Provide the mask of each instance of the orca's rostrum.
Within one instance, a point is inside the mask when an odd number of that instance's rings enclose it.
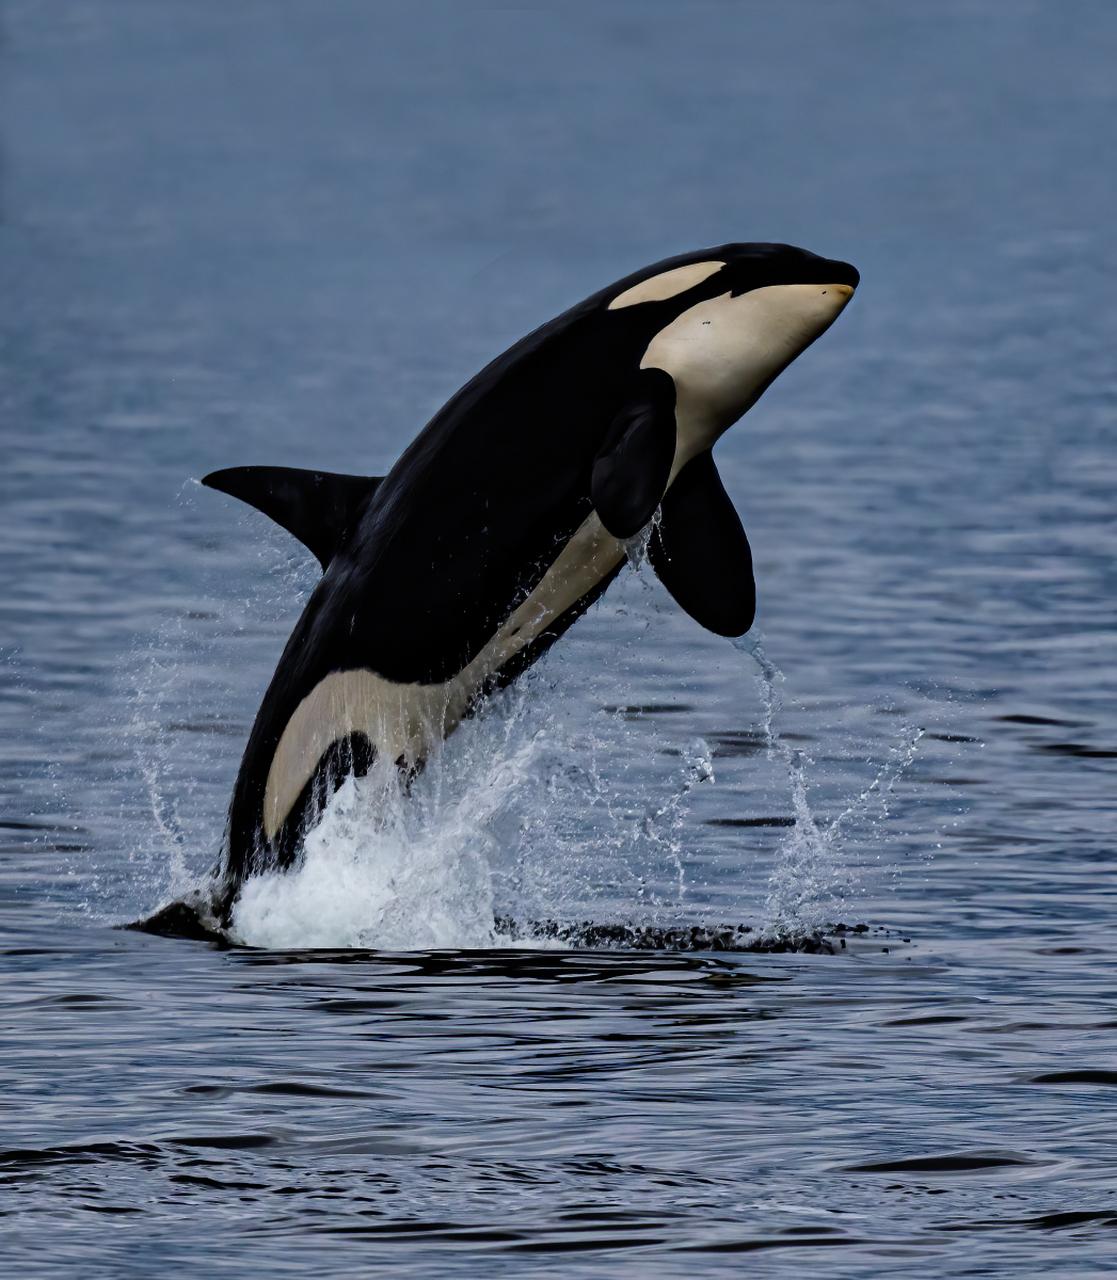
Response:
[[[669,258],[607,287],[527,336],[481,371],[438,412],[384,477],[369,478],[253,465],[214,472],[202,482],[252,504],[304,542],[325,570],[286,646],[252,729],[234,789],[220,872],[220,899],[225,916],[247,876],[290,866],[340,780],[383,757],[412,772],[485,693],[505,684],[533,663],[607,587],[625,560],[625,543],[656,518],[647,546],[653,568],[672,596],[699,624],[723,636],[742,635],[752,624],[755,598],[750,546],[712,460],[711,447],[791,361],[829,327],[851,297],[860,277],[852,266],[785,245],[742,242]]]

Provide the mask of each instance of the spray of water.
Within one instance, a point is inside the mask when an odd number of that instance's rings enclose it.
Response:
[[[256,565],[242,577],[255,588],[250,597],[229,600],[224,593],[227,568],[210,567],[212,594],[169,602],[154,633],[135,644],[129,663],[120,674],[123,715],[111,732],[122,762],[116,780],[123,797],[120,824],[129,862],[127,883],[142,904],[192,895],[216,861],[230,791],[249,724],[243,700],[230,698],[230,673],[240,682],[245,671],[259,671],[261,681],[280,650],[292,621],[313,586],[317,569],[306,553],[259,514],[247,511],[239,522],[242,535],[229,544],[227,560],[242,560],[247,547]],[[180,502],[192,508],[200,484],[190,480],[181,487]]]
[[[176,798],[167,796],[160,782],[168,770],[168,736],[160,731],[159,717],[163,707],[161,692],[169,684],[165,664],[151,654],[137,697],[137,712],[129,729],[139,742],[137,756],[144,789],[152,820],[156,845],[165,858],[171,891],[177,894],[189,889],[190,875],[184,855],[185,835],[179,816],[179,808]]]
[[[853,887],[854,867],[842,846],[841,834],[850,821],[874,813],[881,822],[888,817],[888,799],[899,776],[912,761],[924,729],[904,724],[871,782],[834,817],[824,822],[814,814],[808,797],[808,768],[815,762],[781,737],[774,726],[783,704],[779,689],[785,676],[767,656],[757,635],[750,635],[733,641],[734,647],[754,660],[758,669],[763,718],[762,725],[766,749],[783,763],[787,772],[795,823],[778,850],[765,904],[763,933],[770,937],[812,933],[840,912],[840,906]]]
[[[588,681],[585,651],[558,651],[485,706],[434,753],[423,772],[409,786],[390,763],[346,780],[305,842],[305,854],[290,872],[257,877],[246,883],[233,913],[232,938],[265,947],[435,948],[578,942],[581,922],[623,930],[722,926],[726,910],[755,923],[762,904],[721,880],[714,924],[707,892],[687,875],[702,859],[703,826],[691,818],[695,787],[714,781],[713,753],[704,738],[669,733],[677,724],[650,720],[619,704],[631,694],[627,664],[648,648],[646,632],[658,621],[661,590],[646,568],[646,530],[628,548],[631,567],[610,593],[613,616],[603,620],[611,635],[623,620],[625,639],[597,651],[609,655]],[[912,758],[920,732],[905,729],[872,780],[827,821],[812,811],[807,777],[814,763],[777,731],[783,676],[752,637],[734,643],[756,668],[764,750],[785,768],[795,823],[779,846],[769,882],[760,935],[771,939],[809,934],[825,923],[852,884],[853,864],[841,838],[856,819],[885,814],[893,783]],[[174,782],[184,739],[166,731],[197,691],[181,669],[185,647],[170,640],[151,656],[134,728],[144,743],[140,756],[161,863],[160,880],[177,898],[199,885],[199,856],[208,862],[214,841],[199,855],[195,809],[214,815]],[[217,744],[189,725],[189,751],[211,753]],[[231,726],[223,748],[237,745],[240,726]],[[755,858],[757,849],[741,848],[741,859]]]
[[[366,777],[346,779],[305,843],[303,858],[294,870],[250,879],[235,906],[232,933],[238,942],[269,947],[371,947],[397,949],[539,944],[539,921],[622,921],[647,926],[679,916],[686,891],[683,835],[690,791],[712,773],[708,748],[698,739],[680,753],[646,725],[633,725],[621,712],[579,707],[565,673],[546,663],[490,702],[434,753],[423,771],[408,787],[392,764],[376,765]]]

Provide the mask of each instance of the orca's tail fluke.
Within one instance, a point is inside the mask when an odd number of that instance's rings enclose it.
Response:
[[[218,885],[210,884],[164,906],[148,917],[119,927],[128,930],[148,933],[158,936],[212,942],[224,947],[232,945],[222,907]]]

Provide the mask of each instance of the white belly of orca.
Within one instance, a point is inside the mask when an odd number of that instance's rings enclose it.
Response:
[[[263,810],[265,835],[273,840],[331,744],[355,733],[364,733],[379,757],[411,766],[422,764],[436,745],[456,728],[485,681],[618,567],[625,554],[623,543],[604,529],[596,513],[591,513],[559,554],[537,586],[468,665],[448,681],[434,684],[396,683],[366,668],[329,673],[299,704],[281,736],[268,773]]]

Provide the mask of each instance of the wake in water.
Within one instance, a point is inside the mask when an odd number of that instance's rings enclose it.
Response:
[[[884,810],[891,787],[915,750],[919,732],[903,733],[872,781],[827,822],[817,818],[808,799],[806,759],[777,732],[782,677],[754,640],[737,644],[750,661],[741,678],[756,677],[762,721],[758,749],[785,769],[793,817],[768,820],[767,825],[786,825],[766,888],[751,896],[758,919],[746,926],[721,914],[735,902],[747,919],[749,894],[712,892],[696,858],[693,801],[714,778],[715,753],[705,739],[668,732],[673,718],[654,714],[686,707],[623,707],[605,701],[635,681],[613,651],[612,671],[589,674],[584,652],[577,667],[555,656],[493,700],[438,749],[409,788],[391,764],[345,781],[305,842],[305,853],[292,871],[254,876],[242,888],[225,941],[255,947],[416,949],[518,947],[604,947],[737,950],[832,949],[822,937],[853,876],[840,839],[849,819]],[[203,937],[217,932],[201,887],[149,921],[154,930]],[[657,611],[647,583],[638,572],[627,573],[601,611],[633,615],[644,628]],[[735,872],[738,885],[758,850],[742,847]],[[636,644],[620,660],[633,660]]]

